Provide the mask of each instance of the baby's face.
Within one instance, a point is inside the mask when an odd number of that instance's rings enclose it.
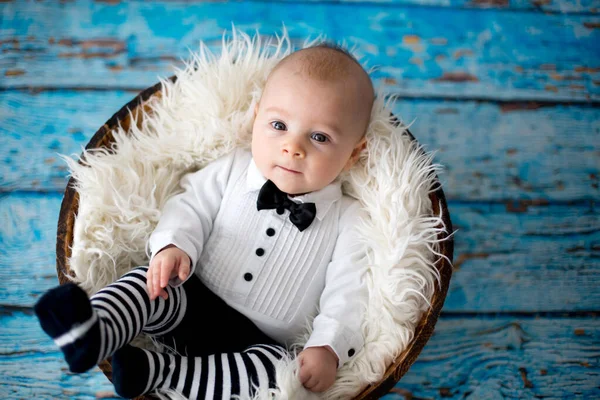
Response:
[[[270,77],[257,109],[252,134],[252,152],[255,163],[264,176],[274,182],[279,189],[289,194],[302,194],[322,189],[335,180],[338,175],[353,164],[364,143],[363,135],[367,126],[370,110],[365,112],[363,103],[357,99],[357,87],[351,82],[326,82],[306,77],[300,74],[290,73],[289,68],[281,68]]]

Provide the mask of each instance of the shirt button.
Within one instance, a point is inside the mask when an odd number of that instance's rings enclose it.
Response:
[[[276,212],[280,215],[282,215],[284,212],[284,208],[282,207],[278,207],[276,210]]]
[[[266,234],[269,236],[273,236],[275,234],[275,230],[273,228],[269,228],[266,230]]]
[[[245,273],[244,275],[244,279],[249,282],[250,281],[253,279],[253,275],[250,273]]]
[[[352,357],[355,353],[355,350],[351,348],[352,349],[349,349],[348,353],[348,357]]]
[[[257,256],[261,256],[264,255],[265,251],[263,250],[265,249],[260,248],[256,249],[256,252],[255,252]]]

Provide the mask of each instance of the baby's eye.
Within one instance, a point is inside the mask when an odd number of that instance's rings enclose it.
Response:
[[[313,133],[311,136],[312,139],[318,142],[323,143],[327,142],[328,140],[327,136],[321,133]]]
[[[286,125],[283,123],[279,121],[273,121],[272,123],[271,121],[271,126],[276,130],[286,130]]]

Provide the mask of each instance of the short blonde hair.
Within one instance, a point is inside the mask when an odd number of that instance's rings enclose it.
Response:
[[[316,45],[299,50],[283,58],[270,73],[272,74],[282,66],[292,62],[297,62],[301,72],[314,79],[321,80],[330,80],[351,77],[359,71],[369,83],[371,91],[373,87],[369,76],[355,56],[341,46],[327,42],[323,42]]]

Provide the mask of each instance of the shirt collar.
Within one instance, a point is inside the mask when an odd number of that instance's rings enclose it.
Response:
[[[341,183],[338,178],[336,180],[324,188],[317,191],[311,192],[303,195],[291,197],[288,196],[289,199],[297,203],[302,203],[311,202],[315,203],[317,212],[316,217],[320,220],[322,220],[334,202],[338,200],[342,197]],[[267,180],[259,170],[252,157],[247,171],[246,186],[245,192],[259,191]]]

